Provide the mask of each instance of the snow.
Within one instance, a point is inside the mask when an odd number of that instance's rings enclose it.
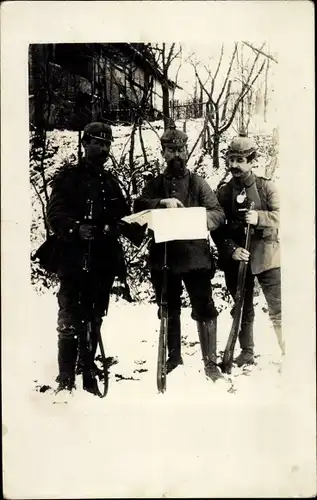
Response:
[[[182,309],[182,351],[184,363],[167,376],[167,393],[158,394],[156,386],[156,370],[159,324],[156,305],[145,301],[129,304],[112,295],[109,313],[103,322],[102,333],[107,356],[112,356],[118,361],[110,369],[109,393],[104,400],[82,391],[81,378],[77,377],[77,389],[72,396],[38,391],[44,385],[54,387],[57,373],[56,289],[44,290],[39,295],[31,285],[24,296],[28,316],[16,315],[11,321],[12,325],[21,325],[9,332],[3,344],[2,369],[6,376],[2,383],[3,411],[4,493],[7,498],[87,498],[268,497],[292,497],[311,495],[315,488],[314,442],[310,439],[314,432],[312,418],[314,400],[305,414],[303,409],[311,392],[293,394],[289,387],[290,372],[298,381],[303,375],[303,367],[294,373],[294,360],[282,359],[262,293],[255,297],[255,337],[256,365],[247,369],[233,368],[231,375],[214,383],[205,379],[195,322],[191,319],[189,306]],[[224,349],[231,325],[230,302],[223,294],[223,273],[218,272],[213,280],[215,301],[218,312],[218,354]],[[77,133],[52,131],[49,136],[52,142],[60,146],[57,157],[49,168],[49,174],[77,149]],[[36,248],[44,238],[38,200],[32,191],[33,225],[32,248]],[[144,140],[150,160],[160,157],[159,141],[151,126],[144,129]],[[122,125],[114,130],[113,154],[119,159],[131,128]],[[226,172],[223,163],[217,172],[213,170],[211,159],[205,156],[203,166],[209,183],[214,189]],[[187,120],[190,150],[202,128],[202,120]],[[198,147],[189,164],[192,169],[201,152]],[[161,121],[152,124],[160,136],[163,130]],[[141,155],[140,144],[136,135],[136,155]],[[140,289],[145,297],[146,284],[142,283]]]
[[[255,332],[256,352],[261,354],[251,372],[235,368],[227,381],[210,382],[205,379],[195,323],[190,316],[190,307],[182,310],[182,347],[184,364],[168,375],[166,394],[158,394],[156,387],[156,361],[159,324],[155,304],[131,304],[112,298],[108,316],[104,321],[102,332],[107,355],[116,357],[119,362],[111,367],[109,393],[103,400],[82,391],[80,377],[76,377],[78,388],[72,396],[54,396],[53,391],[39,392],[38,387],[45,384],[55,387],[57,334],[55,328],[57,309],[56,297],[52,290],[43,295],[30,295],[30,323],[35,325],[30,339],[22,338],[19,348],[14,340],[6,343],[6,353],[15,351],[15,365],[11,379],[5,378],[4,395],[12,394],[4,409],[3,422],[10,422],[3,441],[5,461],[4,477],[5,487],[11,498],[122,498],[171,497],[194,496],[198,497],[237,496],[286,496],[293,493],[301,482],[289,483],[290,465],[289,461],[290,445],[286,422],[287,410],[279,350],[267,314],[263,310],[263,296],[257,297]],[[231,322],[228,308],[221,311],[218,323],[218,352],[224,348]],[[117,374],[138,380],[118,380]],[[147,372],[135,373],[140,367]]]

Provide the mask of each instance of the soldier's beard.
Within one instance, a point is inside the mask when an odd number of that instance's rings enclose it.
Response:
[[[169,160],[167,164],[167,169],[169,173],[173,175],[178,176],[184,175],[186,168],[185,162],[183,159],[179,158],[176,158]]]

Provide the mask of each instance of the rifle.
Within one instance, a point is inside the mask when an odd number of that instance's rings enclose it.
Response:
[[[238,270],[237,287],[235,297],[235,301],[233,321],[223,357],[221,368],[223,373],[231,374],[232,365],[235,346],[238,336],[240,330],[243,310],[244,303],[246,274],[248,262],[240,261]],[[249,223],[246,228],[246,236],[244,248],[249,251],[250,247],[251,233],[251,226]],[[255,203],[251,202],[249,210],[253,208]]]
[[[163,275],[161,296],[160,307],[160,325],[159,342],[158,349],[157,372],[157,387],[159,392],[162,393],[166,391],[166,357],[167,345],[168,323],[168,314],[167,291],[167,274],[168,270],[167,263],[167,244],[165,241],[164,246],[164,254]]]
[[[90,309],[89,307],[90,313],[87,319],[86,337],[84,340],[84,350],[87,351],[87,356],[83,356],[84,361],[83,372],[83,379],[84,377],[84,370],[88,367],[84,365],[88,360],[88,365],[94,366],[93,337],[94,333],[97,337],[97,347],[99,345],[101,355],[103,384],[103,391],[100,391],[96,378],[95,381],[95,393],[102,398],[107,395],[109,382],[108,369],[106,356],[100,331],[100,328],[93,328],[94,318],[93,312],[94,310],[94,303]],[[91,247],[91,240],[88,240],[87,249],[84,255],[84,260],[83,269],[86,273],[90,273]],[[88,221],[92,221],[93,207],[93,200],[88,199],[88,215],[84,218]]]

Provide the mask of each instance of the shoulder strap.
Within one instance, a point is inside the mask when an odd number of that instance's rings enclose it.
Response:
[[[256,185],[261,202],[262,207],[262,210],[267,210],[268,208],[266,195],[266,191],[264,188],[264,184],[266,179],[256,176]]]

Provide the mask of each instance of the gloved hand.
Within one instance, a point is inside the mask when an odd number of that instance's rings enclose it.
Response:
[[[94,239],[95,233],[96,231],[96,227],[90,224],[83,224],[79,226],[79,235],[82,240],[90,240]]]
[[[176,198],[168,198],[164,199],[161,199],[159,204],[161,207],[168,208],[180,208],[184,207],[183,203],[179,200]]]

